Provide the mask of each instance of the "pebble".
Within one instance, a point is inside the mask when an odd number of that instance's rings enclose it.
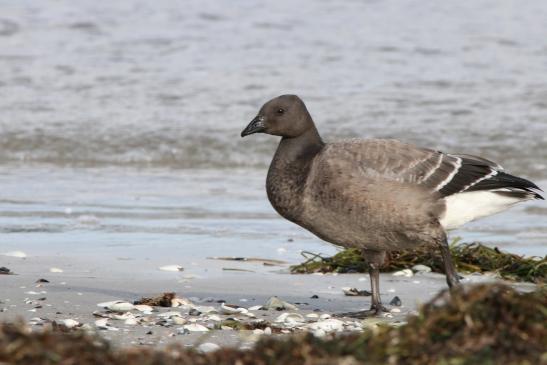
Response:
[[[397,271],[392,274],[394,276],[412,277],[413,275],[413,271],[409,269],[402,269],[404,270]]]
[[[402,304],[402,303],[401,299],[397,296],[395,296],[390,302],[389,304],[395,306],[401,306]]]

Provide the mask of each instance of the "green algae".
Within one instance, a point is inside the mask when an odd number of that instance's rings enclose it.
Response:
[[[450,245],[450,250],[457,270],[464,273],[477,273],[493,272],[497,274],[503,279],[539,283],[544,283],[547,278],[547,256],[542,258],[536,257],[525,257],[501,251],[497,248],[492,248],[479,243],[460,243],[457,238]],[[306,259],[303,263],[291,267],[291,273],[337,272],[339,273],[368,272],[367,265],[358,249],[346,249],[331,257],[327,257],[310,253],[302,253]],[[440,252],[430,247],[420,247],[414,250],[388,252],[382,271],[387,272],[410,268],[419,264],[428,266],[435,272],[444,273]]]

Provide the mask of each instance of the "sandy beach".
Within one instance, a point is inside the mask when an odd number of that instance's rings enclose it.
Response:
[[[263,264],[235,261],[205,260],[198,262],[181,262],[187,269],[181,272],[160,271],[155,261],[143,266],[129,260],[118,260],[116,270],[108,270],[112,263],[87,260],[82,258],[67,260],[59,257],[29,256],[25,258],[0,256],[2,264],[13,271],[15,275],[1,275],[0,321],[12,321],[20,317],[30,322],[36,317],[60,323],[67,319],[72,319],[88,326],[119,346],[142,345],[163,346],[171,342],[178,342],[189,346],[204,342],[240,347],[250,346],[260,336],[250,331],[219,330],[182,334],[177,330],[182,326],[149,324],[126,325],[123,320],[111,320],[110,324],[120,330],[101,330],[94,324],[98,318],[92,314],[99,311],[98,303],[119,300],[132,302],[143,297],[155,296],[164,292],[176,292],[179,297],[189,298],[196,305],[213,306],[220,312],[220,301],[246,308],[264,304],[270,297],[275,296],[297,306],[299,310],[267,311],[258,310],[252,311],[257,318],[272,322],[283,313],[298,313],[304,316],[314,313],[320,315],[365,309],[370,305],[370,297],[350,297],[343,294],[342,287],[354,287],[361,289],[369,289],[368,278],[363,274],[290,275],[286,264],[271,268],[267,273],[255,271],[263,269]],[[354,322],[358,325],[372,325],[378,321],[403,323],[407,314],[413,312],[419,304],[429,300],[440,290],[446,287],[444,276],[439,274],[425,273],[403,278],[386,273],[381,276],[382,296],[387,304],[397,295],[403,303],[388,318],[372,319],[364,321],[340,318],[348,323]],[[179,311],[182,317],[209,326],[215,322],[199,316],[190,316],[187,309],[175,308],[159,308],[153,317],[169,311]],[[482,274],[466,277],[465,282],[491,281],[493,279]],[[533,288],[533,284],[519,284],[520,289]],[[50,272],[51,268],[64,268],[62,272]],[[219,314],[223,320],[235,316]],[[40,279],[47,279],[49,283],[36,283]],[[319,320],[305,317],[311,322]],[[42,325],[32,325],[36,330]],[[254,271],[234,271],[233,269]]]

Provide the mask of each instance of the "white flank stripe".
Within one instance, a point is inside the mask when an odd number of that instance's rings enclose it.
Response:
[[[462,159],[458,157],[457,158],[455,168],[451,174],[443,181],[436,186],[434,190],[436,191],[440,191],[444,186],[448,184],[457,173],[462,165]]]
[[[492,191],[473,191],[454,194],[445,198],[446,208],[444,215],[441,217],[440,222],[444,229],[448,230],[457,228],[466,223],[476,219],[498,213],[507,209],[513,205],[524,200],[528,200],[497,194]]]

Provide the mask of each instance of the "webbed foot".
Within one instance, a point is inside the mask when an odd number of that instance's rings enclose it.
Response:
[[[353,312],[347,312],[335,314],[334,317],[347,317],[352,318],[361,319],[378,316],[385,312],[390,312],[390,310],[386,307],[381,304],[376,306],[374,305],[368,310],[359,311]]]

